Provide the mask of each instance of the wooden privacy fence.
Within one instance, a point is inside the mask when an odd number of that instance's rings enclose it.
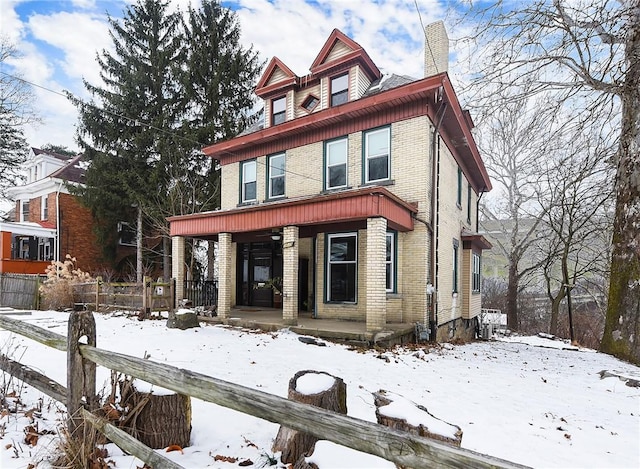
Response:
[[[198,373],[155,362],[97,348],[95,319],[90,311],[75,311],[69,317],[67,337],[5,316],[0,316],[0,327],[19,334],[58,350],[67,352],[67,388],[26,366],[4,357],[0,361],[2,369],[55,399],[67,404],[69,435],[84,422],[91,424],[122,449],[155,468],[177,469],[182,467],[92,413],[97,407],[95,370],[96,364],[171,390],[292,428],[356,450],[376,455],[406,467],[419,468],[443,467],[506,468],[524,468],[524,466],[373,423],[297,402]]]
[[[41,283],[47,277],[42,275],[24,274],[0,273],[0,306],[5,306],[20,309],[39,309],[39,287]]]
[[[99,277],[96,281],[74,284],[73,289],[74,303],[81,309],[89,309],[97,311],[106,311],[116,309],[122,309],[148,312],[153,311],[167,311],[175,308],[175,282],[155,282],[146,277],[142,283],[128,282],[103,282]]]

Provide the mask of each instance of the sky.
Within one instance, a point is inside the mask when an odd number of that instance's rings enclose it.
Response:
[[[376,419],[372,393],[382,389],[425,408],[436,418],[462,429],[461,447],[531,467],[544,468],[597,468],[628,469],[640,467],[640,388],[625,385],[628,378],[640,380],[640,368],[590,349],[573,347],[564,341],[515,336],[463,345],[443,344],[439,346],[360,351],[326,341],[324,346],[302,343],[300,336],[285,329],[268,333],[201,323],[201,327],[186,330],[168,329],[164,320],[139,321],[122,313],[96,314],[97,347],[197,372],[286,398],[289,380],[300,370],[315,370],[343,379],[346,386],[348,416],[372,422]],[[249,459],[257,469],[267,461],[265,455],[279,457],[270,449],[279,425],[193,398],[191,444],[181,452],[158,451],[188,469],[210,468],[231,469]],[[0,468],[22,469],[55,453],[61,405],[33,389],[14,380],[6,391],[16,391],[16,396],[7,398],[12,408],[19,397],[23,406],[19,412],[0,416]],[[0,351],[66,386],[66,354],[0,328]],[[395,467],[387,461],[324,441],[319,443],[310,459],[323,469]],[[66,337],[68,313],[36,310],[29,315],[10,316]],[[36,405],[41,398],[42,416],[36,420],[40,433],[53,429],[55,434],[43,434],[33,448],[24,443],[24,428],[33,423],[23,413]],[[105,446],[117,469],[133,469],[143,465],[111,444]],[[99,392],[110,391],[109,371],[98,366],[97,382]],[[167,391],[138,381],[138,389],[159,394]],[[417,411],[397,410],[397,418],[416,418]],[[235,463],[214,460],[216,456],[237,459]],[[320,389],[317,379],[311,381],[310,390]],[[6,308],[0,314],[11,314]]]
[[[419,78],[423,76],[424,39],[421,26],[439,20],[450,23],[456,0],[223,0],[223,4],[237,12],[241,27],[243,46],[253,46],[265,62],[276,55],[299,76],[305,75],[332,30],[338,28],[361,45],[383,72],[402,74]],[[30,146],[38,147],[48,143],[66,146],[77,151],[74,135],[77,118],[76,108],[60,93],[66,90],[81,98],[88,98],[83,80],[95,85],[102,85],[95,54],[99,51],[112,49],[107,17],[120,18],[129,1],[119,0],[49,0],[39,1],[3,0],[0,12],[0,33],[8,37],[23,55],[21,59],[8,64],[2,71],[20,74],[24,79],[38,86],[34,87],[36,108],[42,118],[42,124],[25,128],[25,135]],[[457,27],[450,27],[449,34],[455,50],[455,38],[466,32]],[[171,0],[171,8],[185,10],[190,0]],[[194,6],[200,0],[192,0]]]

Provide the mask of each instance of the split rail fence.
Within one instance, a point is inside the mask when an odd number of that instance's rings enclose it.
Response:
[[[96,347],[96,329],[95,320],[91,311],[74,311],[69,316],[67,337],[0,314],[0,328],[19,334],[53,348],[67,353],[67,388],[29,367],[0,355],[0,368],[67,406],[68,416],[67,423],[70,435],[77,435],[76,429],[88,422],[122,449],[155,468],[180,469],[180,465],[148,447],[128,434],[91,413],[99,406],[96,396],[96,364],[182,394],[187,395],[304,432],[356,450],[376,455],[406,467],[417,468],[445,467],[504,468],[525,468],[520,465],[469,450],[452,446],[374,423],[343,415],[187,370],[102,349]]]

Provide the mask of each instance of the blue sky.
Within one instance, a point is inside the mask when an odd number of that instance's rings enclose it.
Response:
[[[459,4],[451,0],[230,0],[222,3],[237,12],[242,30],[242,43],[252,45],[264,61],[276,55],[298,75],[304,75],[333,28],[339,29],[362,45],[382,71],[419,77],[423,75],[424,44],[421,25],[442,19],[450,26],[451,6]],[[59,92],[67,90],[80,97],[87,97],[81,80],[100,85],[99,70],[95,59],[97,51],[112,48],[108,32],[107,14],[119,18],[129,1],[117,0],[91,0],[37,1],[3,0],[0,15],[0,32],[16,45],[23,55],[21,59],[4,66],[4,71],[19,72],[25,79],[42,87]],[[44,120],[39,126],[25,128],[25,135],[30,145],[36,147],[49,143],[65,145],[75,150],[74,134],[77,116],[74,108],[64,97],[41,88],[34,88],[38,110]],[[456,38],[466,33],[458,27],[448,27],[454,51]],[[171,0],[171,8],[185,10],[190,0]],[[455,81],[456,67],[453,63],[450,72]],[[199,0],[191,0],[196,6]]]

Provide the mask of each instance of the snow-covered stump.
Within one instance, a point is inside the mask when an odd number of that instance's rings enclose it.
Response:
[[[405,431],[420,436],[444,442],[455,446],[460,447],[463,433],[460,427],[446,422],[434,416],[423,406],[415,403],[397,394],[383,390],[373,393],[377,419],[378,423],[398,430]]]
[[[169,316],[167,320],[167,328],[177,328],[183,330],[187,330],[185,329],[200,327],[196,312],[192,310],[186,309],[180,309],[176,311],[170,311]]]
[[[327,373],[310,370],[306,370],[297,372],[289,382],[288,399],[322,408],[347,415],[346,394],[346,385],[341,378],[333,376]],[[286,464],[296,464],[302,459],[300,463],[304,463],[304,456],[312,453],[315,443],[319,440],[315,436],[283,426],[281,426],[274,442],[273,452],[281,451],[281,461]]]

